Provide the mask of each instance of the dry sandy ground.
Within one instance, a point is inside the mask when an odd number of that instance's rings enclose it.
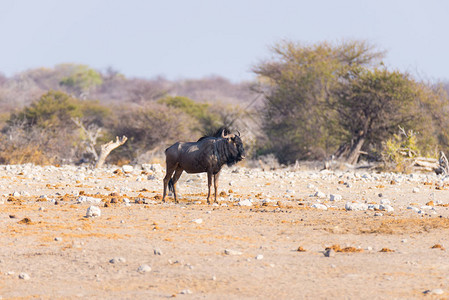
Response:
[[[139,167],[127,174],[114,172],[118,167],[93,170],[68,166],[60,167],[25,166],[0,166],[0,239],[0,296],[4,299],[75,299],[79,298],[108,299],[162,299],[174,297],[184,299],[404,299],[418,298],[439,299],[449,297],[449,253],[444,247],[449,247],[449,192],[444,179],[431,175],[403,175],[344,172],[292,171],[284,170],[272,171],[252,170],[241,168],[225,169],[220,179],[221,202],[227,205],[214,206],[205,204],[206,180],[204,175],[183,175],[177,188],[182,197],[179,204],[160,202],[162,173],[158,165]],[[345,211],[345,203],[354,201],[378,204],[383,198],[390,201],[395,212],[361,211]],[[87,208],[93,203],[77,203],[80,194],[101,199],[101,217],[85,218]],[[322,252],[332,245],[337,252],[327,258]],[[341,194],[342,200],[329,202],[329,193]],[[143,263],[151,267],[151,272],[137,272]],[[252,206],[238,206],[239,201],[251,199]],[[317,202],[326,205],[328,210],[312,208]],[[312,197],[318,190],[326,194],[326,198]],[[21,273],[26,273],[30,279],[19,279]],[[411,210],[409,206],[417,207],[422,213]],[[124,198],[130,199],[131,205],[124,204]],[[227,249],[238,253],[225,254]]]

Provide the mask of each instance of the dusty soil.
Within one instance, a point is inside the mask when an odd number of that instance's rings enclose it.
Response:
[[[183,195],[179,204],[161,202],[163,172],[158,165],[138,167],[126,174],[116,167],[95,170],[73,167],[41,167],[25,166],[0,166],[0,238],[0,296],[4,299],[62,299],[91,298],[114,299],[162,299],[174,297],[190,299],[311,299],[326,298],[349,299],[447,298],[449,294],[449,241],[449,192],[445,179],[431,175],[403,175],[348,172],[291,171],[287,170],[267,171],[239,168],[225,169],[220,178],[220,206],[205,204],[207,189],[205,175],[182,175],[177,191]],[[383,199],[388,199],[395,211],[345,211],[345,203],[354,201],[377,204]],[[101,217],[85,218],[87,208],[92,205],[100,207]],[[80,195],[98,198],[101,203],[77,202]],[[152,267],[150,272],[142,273],[137,270],[143,263]],[[343,200],[329,201],[329,193],[340,194]],[[252,206],[238,206],[239,201],[251,199]],[[312,208],[317,202],[326,205],[328,210]],[[319,190],[327,195],[322,199],[312,196]],[[335,250],[329,258],[323,254],[328,247]],[[21,273],[29,274],[29,279],[19,279]],[[114,258],[123,258],[115,264],[109,261]],[[421,213],[411,210],[410,206],[419,208]],[[225,254],[227,249],[238,253]]]

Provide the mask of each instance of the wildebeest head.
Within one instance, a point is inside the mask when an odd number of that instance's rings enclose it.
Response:
[[[228,162],[227,160],[227,165],[230,166],[240,161],[242,161],[245,157],[245,152],[242,141],[240,137],[240,133],[238,131],[237,135],[233,134],[231,134],[225,135],[225,131],[223,131],[222,134],[222,138],[228,139],[227,140],[232,157],[229,157]]]

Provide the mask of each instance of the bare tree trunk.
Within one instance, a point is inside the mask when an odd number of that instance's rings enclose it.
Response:
[[[343,161],[350,164],[356,164],[358,160],[361,153],[361,149],[365,141],[366,140],[364,136],[359,136],[356,140],[351,142],[351,144],[347,144],[340,146],[340,147],[335,154],[335,157],[339,160]]]
[[[113,150],[122,145],[127,141],[127,137],[123,136],[122,138],[116,137],[116,141],[111,141],[101,146],[101,151],[98,159],[96,163],[95,168],[99,168],[102,167],[107,157],[110,153]]]
[[[449,163],[447,158],[444,153],[444,152],[441,151],[440,154],[439,163],[439,167],[441,174],[445,175],[449,174]]]
[[[358,160],[360,155],[361,149],[365,141],[365,138],[363,137],[359,137],[353,145],[350,150],[348,156],[347,154],[346,162],[350,164],[356,164]]]

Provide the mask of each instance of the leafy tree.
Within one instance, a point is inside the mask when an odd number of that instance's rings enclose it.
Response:
[[[333,92],[335,96],[335,108],[338,113],[339,124],[345,132],[348,142],[341,146],[336,155],[350,163],[356,163],[363,147],[368,144],[379,146],[397,131],[398,126],[411,127],[422,122],[418,108],[420,104],[419,97],[419,86],[405,74],[396,71],[390,72],[384,68],[380,69],[361,69],[347,76],[347,80],[341,83]]]
[[[50,91],[41,96],[39,100],[35,101],[30,105],[26,107],[20,112],[12,114],[8,122],[9,124],[16,123],[19,121],[24,122],[28,127],[37,126],[48,129],[64,126],[71,123],[70,120],[73,117],[81,117],[82,114],[80,102],[79,100],[60,91]]]
[[[110,155],[113,159],[120,155],[130,161],[136,160],[147,151],[164,149],[170,143],[177,141],[192,141],[200,136],[192,134],[191,129],[196,122],[196,120],[180,110],[163,104],[153,102],[149,102],[148,104],[142,107],[123,107],[116,110],[115,123],[113,126],[113,134],[117,136],[122,136],[124,135],[128,137],[128,142]]]
[[[364,42],[346,42],[335,45],[327,43],[322,43],[310,46],[304,46],[291,42],[284,42],[273,47],[274,60],[261,63],[254,68],[254,72],[259,76],[258,92],[263,94],[265,98],[265,105],[263,109],[263,127],[269,141],[266,151],[275,153],[281,163],[292,162],[299,159],[317,159],[322,158],[335,151],[344,138],[344,133],[338,122],[336,110],[328,109],[334,98],[332,91],[344,76],[363,66],[369,66],[379,61],[383,54]]]
[[[19,157],[25,157],[31,161],[73,162],[83,154],[84,149],[82,141],[85,139],[82,132],[72,119],[79,119],[87,128],[91,125],[99,126],[103,126],[110,114],[109,109],[103,106],[96,101],[82,101],[60,91],[50,91],[17,113],[12,114],[2,132],[11,137],[8,141],[9,145],[4,148],[15,152],[12,161],[20,161]],[[46,159],[38,159],[30,157],[30,153],[41,153]],[[22,150],[31,150],[27,155],[23,155]],[[34,147],[27,147],[28,143]]]
[[[62,86],[66,86],[71,90],[77,93],[81,96],[87,94],[89,91],[91,89],[102,84],[103,80],[101,74],[93,69],[90,68],[86,65],[73,65],[71,69],[70,75],[61,79],[60,84]]]
[[[158,102],[177,109],[183,112],[199,122],[200,123],[192,128],[193,131],[202,132],[207,132],[211,130],[211,128],[218,128],[220,125],[220,117],[216,114],[210,111],[210,105],[206,103],[199,103],[187,97],[176,96],[174,97],[167,97],[160,100]]]

